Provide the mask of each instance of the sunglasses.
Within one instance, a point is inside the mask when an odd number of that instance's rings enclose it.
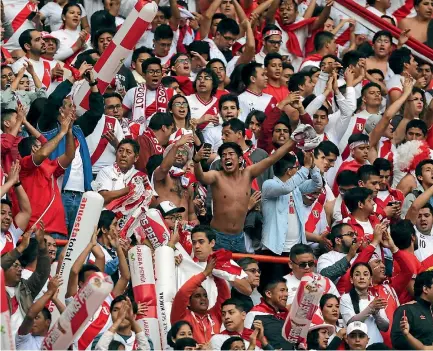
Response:
[[[349,236],[353,238],[353,237],[357,236],[357,233],[355,232],[351,232],[344,234],[340,235],[340,237]]]
[[[246,269],[243,271],[254,273],[252,274],[257,274],[255,273],[261,274],[261,270],[259,269],[251,268],[253,269]]]
[[[305,262],[297,263],[293,261],[292,262],[292,263],[303,269],[315,267],[316,265],[315,261],[311,261]]]

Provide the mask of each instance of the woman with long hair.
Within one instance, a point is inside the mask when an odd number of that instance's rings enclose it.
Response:
[[[336,349],[343,345],[344,345],[343,340],[346,330],[338,324],[340,313],[340,299],[336,295],[327,293],[323,295],[321,299],[319,304],[325,323],[331,325],[335,328],[334,333],[329,335],[328,345],[331,345],[331,341]]]
[[[75,3],[68,3],[63,8],[62,12],[63,28],[53,32],[50,34],[59,40],[60,44],[56,53],[54,59],[65,62],[65,63],[70,65],[81,51],[91,48],[90,41],[90,36],[87,31],[79,29],[82,13],[81,7]]]
[[[183,338],[192,338],[193,332],[192,326],[189,322],[182,320],[180,320],[172,325],[171,328],[167,334],[167,343],[171,348],[169,349],[173,349],[175,346],[176,341],[177,341]]]
[[[40,9],[39,14],[41,20],[45,25],[50,27],[50,31],[56,31],[62,28],[63,24],[62,13],[64,6],[70,3],[76,3],[75,1],[63,0],[55,0],[57,1],[48,2]],[[80,26],[82,30],[90,31],[90,27],[84,7],[80,4],[78,4],[81,10],[81,17]]]
[[[369,333],[369,345],[378,342],[383,342],[383,338],[380,331],[387,331],[389,327],[389,321],[384,310],[386,307],[387,301],[381,298],[372,296],[369,292],[369,288],[372,283],[372,270],[368,263],[358,262],[351,267],[350,274],[350,279],[353,286],[350,292],[343,295],[340,301],[341,314],[346,325],[357,320],[363,322],[367,325]]]
[[[183,95],[177,94],[170,99],[168,105],[168,109],[169,113],[173,116],[175,123],[176,128],[178,129],[182,128],[186,129],[191,130],[192,128],[190,123],[191,117],[190,109],[188,101]]]

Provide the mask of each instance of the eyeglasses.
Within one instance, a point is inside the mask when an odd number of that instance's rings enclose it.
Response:
[[[183,149],[178,149],[176,153],[176,155],[179,155],[188,156],[188,151]]]
[[[353,237],[357,236],[357,233],[355,232],[348,232],[348,233],[340,235],[340,237],[348,236],[353,238]]]
[[[21,270],[23,269],[22,265],[18,263],[13,263],[11,267],[15,268],[13,269]]]
[[[182,220],[182,216],[180,215],[171,215],[163,217],[167,220],[175,221],[178,220]]]
[[[252,274],[257,274],[255,273],[261,274],[261,270],[259,269],[251,268],[253,269],[246,269],[243,271],[254,273]]]
[[[8,74],[1,75],[1,79],[14,78],[15,76],[12,72]]]
[[[211,81],[212,79],[212,77],[207,75],[203,76],[201,76],[197,77],[197,81]]]
[[[176,61],[176,65],[177,63],[181,64],[185,63],[189,63],[191,62],[189,58],[180,58],[182,59],[177,59]]]
[[[303,269],[315,267],[316,265],[315,261],[311,261],[305,262],[297,263],[293,261],[292,262],[292,263]]]
[[[188,107],[188,103],[186,102],[176,102],[172,104],[174,105],[172,106],[177,107]]]
[[[158,70],[150,69],[146,71],[146,73],[152,76],[157,76],[162,74],[162,70],[160,69]]]
[[[273,40],[268,40],[266,41],[272,45],[281,45],[282,43],[282,42],[280,39],[279,41]]]
[[[122,105],[120,104],[116,104],[118,105],[107,105],[106,108],[108,110],[113,110],[118,109],[118,110],[122,108]]]

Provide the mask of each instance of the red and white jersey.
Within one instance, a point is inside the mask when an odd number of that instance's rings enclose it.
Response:
[[[125,137],[121,126],[118,120],[114,117],[103,115],[99,120],[92,134],[87,136],[86,140],[91,157],[92,169],[92,173],[94,174],[98,173],[101,169],[114,163],[116,150],[108,141],[108,140],[102,136],[111,129],[119,142]]]
[[[92,345],[93,341],[98,334],[102,334],[110,328],[112,324],[112,321],[110,311],[110,306],[114,298],[110,293],[95,313],[93,317],[88,321],[85,327],[82,332],[78,334],[74,341],[75,346],[80,350],[90,350]]]
[[[253,110],[257,110],[265,112],[266,115],[273,109],[277,106],[277,100],[272,96],[268,94],[264,93],[260,94],[257,94],[247,89],[242,93],[238,97],[239,101],[240,113],[238,118],[242,121],[245,122],[247,115]]]
[[[112,257],[104,246],[98,243],[99,246],[104,254],[105,258],[105,264],[106,264],[114,259]],[[90,253],[88,260],[89,263],[94,264],[95,262],[95,257],[93,253]]]
[[[73,51],[72,48],[79,38],[80,29],[74,31],[65,29],[54,31],[50,34],[60,41],[60,45],[54,57],[54,59],[65,62],[70,64],[74,62],[79,53],[92,48],[90,40],[90,35],[87,35],[86,42],[82,48],[76,52]]]
[[[8,231],[6,232],[1,232],[0,239],[0,255],[1,255],[8,252],[13,250],[16,246],[16,244],[19,239],[23,233],[22,229],[18,228],[14,222],[12,222]]]
[[[15,62],[11,67],[16,75],[23,66],[27,59],[32,63],[36,74],[42,83],[43,86],[47,89],[47,93],[50,94],[59,84],[59,82],[53,81],[51,79],[51,70],[56,66],[57,62],[56,60],[51,61],[43,59],[42,58],[37,61],[28,58],[24,56]],[[35,88],[34,84],[33,79],[30,74],[27,74],[29,79],[30,85],[31,90]]]
[[[433,235],[426,235],[422,234],[417,230],[416,229],[416,234],[418,238],[418,250],[415,251],[415,255],[421,263],[425,260],[432,256],[433,256]]]
[[[349,155],[343,155],[347,147],[348,149],[348,140],[351,135],[355,134],[359,134],[363,132],[365,127],[366,122],[370,116],[375,115],[364,110],[359,113],[354,115],[350,120],[347,128],[345,132],[338,145],[339,150],[342,155],[343,161],[347,159]]]
[[[191,94],[193,95],[185,96],[189,104],[191,113],[191,119],[198,119],[207,114],[217,116],[219,112],[218,107],[218,98],[214,95],[209,102],[205,102],[196,94]],[[204,124],[198,126],[203,130],[203,135],[209,129],[214,128],[214,123],[208,123]]]
[[[395,74],[395,75],[391,77],[387,82],[386,80],[386,86],[388,93],[388,94],[392,91],[398,91],[402,93],[403,92],[403,88],[402,83],[401,81],[403,77],[399,74]]]
[[[166,102],[158,104],[157,101],[157,91],[161,91],[162,94],[164,92],[160,89],[152,90],[146,88],[141,90],[143,91],[142,96],[137,96],[139,95],[137,92],[138,87],[136,87],[127,91],[127,92],[122,102],[123,108],[127,110],[131,110],[132,114],[132,121],[136,121],[142,124],[145,119],[147,124],[148,124],[152,115],[157,112],[157,108],[161,112],[162,112],[161,108],[166,108],[169,101],[175,94],[174,90],[170,88],[164,88],[166,93]],[[136,107],[139,103],[144,106],[144,116],[141,116],[142,113],[136,113],[139,111],[135,111]]]
[[[9,39],[4,41],[4,47],[10,51],[15,50],[21,49],[19,42],[19,38],[22,33],[23,32],[28,29],[35,29],[34,23],[27,19],[32,12],[37,12],[38,10],[37,4],[31,2],[27,0],[4,0],[2,1],[4,8],[5,18],[5,22],[10,23],[13,30],[13,35]]]

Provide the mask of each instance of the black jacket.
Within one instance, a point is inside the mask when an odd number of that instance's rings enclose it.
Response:
[[[433,345],[433,325],[432,306],[428,301],[418,298],[415,303],[409,303],[401,306],[395,311],[393,321],[391,332],[391,339],[394,348],[398,350],[410,350],[411,348],[402,332],[400,328],[400,323],[405,311],[410,327],[410,333],[425,345]]]

